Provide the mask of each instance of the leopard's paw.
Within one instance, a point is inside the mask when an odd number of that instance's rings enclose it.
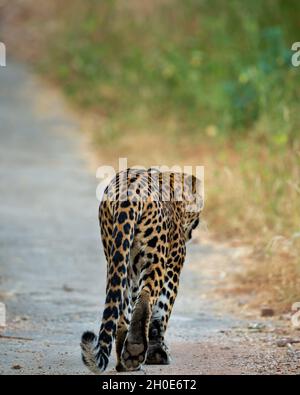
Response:
[[[146,362],[145,363],[149,365],[169,365],[171,362],[171,357],[169,351],[167,347],[164,343],[159,343],[151,344],[150,342],[147,354]]]
[[[124,344],[124,345],[121,358],[122,360],[122,364],[125,369],[131,371],[140,369],[142,364],[144,364],[146,359],[147,349],[148,347],[146,342],[134,343],[127,340],[126,340]]]

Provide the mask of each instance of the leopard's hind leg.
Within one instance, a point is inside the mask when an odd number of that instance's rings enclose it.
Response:
[[[153,307],[156,302],[163,284],[164,269],[165,261],[164,257],[158,258],[153,249],[148,249],[144,252],[147,259],[141,271],[138,296],[133,309],[132,317],[124,344],[121,357],[123,366],[128,370],[138,370],[145,361],[148,349],[149,335],[149,326]],[[156,257],[153,259],[153,254]]]

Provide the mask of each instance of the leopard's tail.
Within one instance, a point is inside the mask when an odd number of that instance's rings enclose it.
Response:
[[[124,210],[119,211],[113,215],[114,221],[114,227],[112,235],[113,239],[112,246],[108,255],[108,270],[105,306],[98,337],[94,333],[90,331],[83,333],[81,341],[82,357],[84,363],[93,373],[98,374],[104,371],[108,365],[109,357],[111,353],[112,345],[114,339],[116,335],[117,326],[119,317],[124,305],[124,292],[126,289],[127,271],[129,263],[129,253],[134,237],[134,221],[132,216],[124,216]],[[126,230],[124,233],[124,227]]]

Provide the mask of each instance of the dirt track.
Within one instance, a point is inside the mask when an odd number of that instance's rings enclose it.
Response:
[[[0,332],[0,374],[88,374],[81,361],[79,342],[82,331],[90,328],[96,330],[103,306],[105,273],[106,269],[103,253],[100,247],[97,214],[98,203],[95,196],[97,181],[88,168],[79,126],[68,112],[61,98],[46,87],[21,65],[11,64],[0,70],[0,170],[1,174],[0,233],[0,298],[7,306],[7,327]],[[211,296],[215,284],[238,266],[241,250],[205,241],[203,244],[191,244],[183,274],[178,297],[168,333],[168,339],[173,356],[173,363],[169,366],[147,367],[138,374],[223,374],[300,373],[299,353],[296,349],[278,348],[275,344],[278,334],[284,333],[280,321],[264,321],[265,329],[256,331],[249,329],[250,322],[227,314],[220,301]],[[114,356],[107,372],[113,374]]]

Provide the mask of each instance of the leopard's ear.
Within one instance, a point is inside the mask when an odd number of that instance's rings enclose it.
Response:
[[[200,193],[202,184],[200,179],[193,175],[192,175],[185,173],[184,174],[184,182],[185,190],[193,195],[199,194]]]
[[[195,176],[193,175],[189,177],[193,178],[192,179],[192,190],[194,194],[200,193],[201,187],[201,180]]]
[[[185,184],[184,190],[185,198],[188,203],[187,207],[187,211],[196,212],[201,212],[203,209],[204,204],[203,187],[202,182],[200,179],[193,175],[187,174],[185,174],[184,179],[184,186]]]

